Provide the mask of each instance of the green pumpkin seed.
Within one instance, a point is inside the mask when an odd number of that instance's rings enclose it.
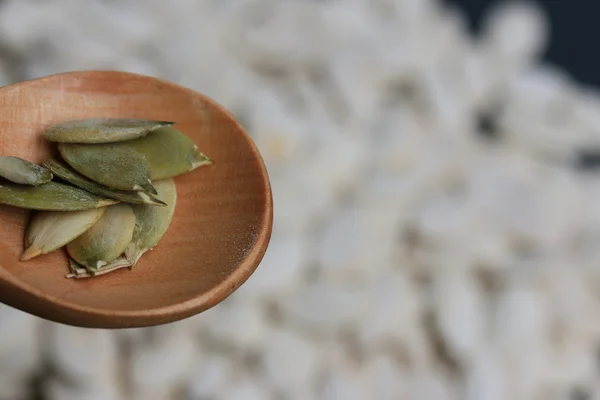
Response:
[[[173,125],[173,122],[136,119],[100,118],[87,119],[67,121],[57,124],[51,126],[45,131],[44,135],[47,140],[55,142],[78,143],[107,143],[128,140],[144,136],[153,130],[163,127]]]
[[[101,218],[88,230],[66,246],[67,251],[71,257],[80,264],[89,269],[96,271],[114,261],[117,257],[121,256],[131,241],[135,225],[135,216],[130,205],[122,203],[107,208]]]
[[[132,240],[125,251],[125,255],[134,267],[143,254],[153,248],[160,240],[166,232],[171,222],[174,213],[177,197],[176,185],[172,179],[155,181],[155,186],[161,199],[167,203],[167,207],[155,207],[147,205],[133,205],[132,208],[136,218],[136,222]]]
[[[193,170],[201,166],[212,164],[212,160],[200,152],[198,148],[191,139],[179,131],[171,127],[165,127],[156,130],[141,138],[119,143],[118,146],[132,149],[144,155],[148,163],[150,170],[150,179],[157,180],[171,178]]]
[[[166,204],[151,194],[143,192],[127,191],[112,189],[97,183],[89,179],[75,171],[63,162],[55,159],[48,159],[41,164],[47,168],[56,176],[75,186],[95,194],[133,204],[150,204],[156,206],[165,206]]]
[[[123,147],[118,144],[79,144],[59,143],[58,147],[62,157],[71,167],[81,174],[98,183],[114,189],[134,191],[143,191],[153,194],[157,194],[151,182],[149,165],[143,155],[127,147]]]
[[[14,183],[27,185],[38,186],[50,182],[53,177],[52,173],[47,169],[23,159],[17,157],[7,156],[0,156],[0,176]]]
[[[97,276],[101,276],[119,269],[126,268],[131,268],[131,263],[123,256],[121,256],[116,259],[108,264],[102,267],[97,270],[92,269],[88,269],[74,260],[69,258],[69,268],[71,272],[65,276],[67,278],[74,278],[78,279],[87,278],[91,278]]]
[[[22,262],[28,260],[42,254],[47,254],[64,246],[82,234],[94,225],[100,218],[103,214],[106,208],[70,212],[58,211],[44,211],[36,213],[32,218],[27,229],[26,240],[26,249],[21,258]]]
[[[0,183],[0,204],[29,209],[45,211],[76,211],[93,209],[108,206],[119,202],[116,200],[97,196],[79,188],[73,186],[55,182],[51,182],[37,187],[6,183]]]

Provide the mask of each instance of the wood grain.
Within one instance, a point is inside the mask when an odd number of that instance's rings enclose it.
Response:
[[[120,328],[149,326],[180,320],[208,309],[227,297],[250,277],[262,259],[270,239],[273,215],[271,190],[265,166],[254,144],[243,129],[225,109],[206,97],[176,85],[150,77],[111,71],[83,71],[50,76],[0,88],[0,155],[13,155],[38,163],[54,152],[54,145],[42,139],[42,131],[51,124],[72,119],[100,117],[121,118],[139,118],[176,121],[176,127],[191,138],[216,163],[176,178],[178,202],[171,226],[158,246],[143,256],[134,270],[123,270],[88,280],[65,279],[68,268],[66,253],[62,250],[24,262],[18,261],[23,249],[24,232],[30,211],[0,205],[0,302],[47,319],[76,326],[103,328]]]

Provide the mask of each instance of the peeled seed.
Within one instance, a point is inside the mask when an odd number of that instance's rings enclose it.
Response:
[[[66,246],[67,251],[71,257],[80,264],[89,269],[96,271],[114,261],[117,257],[121,256],[131,241],[135,224],[135,216],[130,205],[122,203],[107,208],[99,221],[88,230]]]
[[[0,176],[12,182],[19,184],[38,186],[50,182],[53,177],[52,173],[47,169],[23,159],[11,156],[0,156]]]
[[[110,188],[99,184],[91,180],[80,174],[61,161],[54,159],[48,159],[41,164],[47,168],[57,176],[73,185],[92,193],[114,199],[133,204],[149,204],[157,206],[165,206],[165,203],[149,193],[130,191],[124,191]]]
[[[28,260],[42,254],[47,254],[64,246],[82,234],[94,225],[100,218],[103,214],[106,208],[70,212],[58,211],[44,211],[36,213],[32,218],[27,229],[26,240],[26,249],[21,258],[22,261]]]
[[[214,163],[208,157],[201,153],[196,145],[186,135],[171,127],[163,127],[152,132],[144,137],[125,142],[119,143],[119,147],[126,147],[134,150],[144,155],[148,163],[150,170],[150,179],[155,180],[171,178],[193,170],[204,165],[208,165]]]
[[[154,247],[160,240],[166,232],[171,222],[175,209],[177,197],[176,186],[172,179],[155,181],[155,186],[161,199],[167,203],[167,207],[155,207],[147,205],[133,205],[132,208],[136,218],[135,228],[131,242],[125,251],[125,255],[132,264],[134,266],[143,254]]]
[[[95,119],[87,119],[68,121],[53,125],[48,128],[44,134],[45,138],[50,141],[56,142],[79,143],[106,143],[123,141],[141,137],[158,128],[172,125],[174,122],[135,119],[97,118]]]
[[[114,199],[110,199],[98,196],[81,189],[73,186],[55,182],[51,182],[37,187],[6,183],[0,184],[0,204],[29,209],[47,211],[76,211],[93,209],[108,206],[119,202]]]
[[[99,270],[88,269],[75,261],[75,260],[69,258],[69,268],[71,272],[65,276],[67,278],[74,278],[78,279],[85,278],[89,278],[103,275],[116,270],[124,268],[131,268],[131,263],[123,256],[121,256],[116,259],[110,263],[98,269]]]
[[[143,191],[153,194],[157,194],[150,180],[150,169],[148,163],[143,155],[127,147],[116,144],[79,144],[59,143],[58,147],[62,157],[71,167],[81,174],[98,183],[114,189],[134,191]]]

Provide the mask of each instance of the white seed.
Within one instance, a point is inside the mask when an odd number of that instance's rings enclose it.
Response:
[[[21,258],[22,261],[28,260],[42,254],[46,254],[60,248],[69,243],[90,228],[100,219],[104,212],[105,208],[71,212],[57,211],[39,212],[35,214],[29,224],[26,235],[26,248]]]

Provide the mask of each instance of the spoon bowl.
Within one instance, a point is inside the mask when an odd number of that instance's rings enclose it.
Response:
[[[42,133],[49,125],[68,120],[87,118],[135,118],[174,121],[176,128],[192,139],[203,153],[213,159],[214,163],[175,178],[178,195],[176,210],[168,231],[156,247],[142,257],[134,269],[124,269],[91,279],[66,279],[68,260],[64,249],[23,262],[19,261],[24,245],[24,235],[30,214],[29,210],[0,205],[0,302],[46,319],[75,326],[99,328],[126,328],[158,325],[183,319],[208,309],[226,298],[250,277],[262,259],[270,238],[273,218],[271,189],[266,169],[257,148],[244,130],[228,111],[207,97],[171,83],[151,77],[129,73],[106,71],[82,71],[49,76],[0,88],[0,155],[16,156],[37,163],[54,154],[55,146],[43,139]]]

